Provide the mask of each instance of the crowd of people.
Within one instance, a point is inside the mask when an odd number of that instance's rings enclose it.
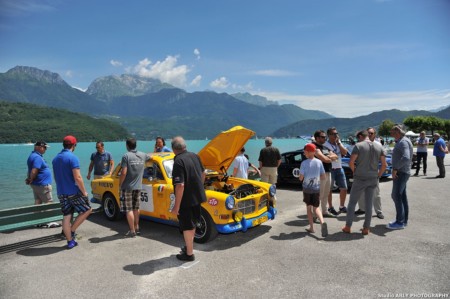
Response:
[[[320,223],[322,237],[328,236],[328,228],[324,218],[333,218],[342,213],[346,213],[346,224],[341,230],[345,233],[351,233],[352,225],[355,216],[365,214],[365,220],[361,230],[363,235],[369,235],[373,207],[378,218],[383,219],[379,186],[379,180],[386,168],[386,150],[376,137],[376,130],[371,127],[357,132],[356,139],[350,149],[344,146],[335,127],[331,127],[327,131],[317,130],[314,134],[314,140],[303,148],[307,160],[303,161],[299,170],[299,178],[303,187],[303,200],[307,207],[308,227],[306,232],[315,233],[314,223]],[[176,136],[171,143],[172,149],[167,147],[162,137],[156,138],[154,152],[174,152],[173,183],[174,187],[175,203],[171,212],[178,217],[185,244],[176,258],[185,261],[194,261],[193,244],[196,225],[200,222],[200,206],[206,199],[203,185],[205,178],[205,170],[198,155],[187,151],[186,142],[181,136]],[[74,153],[77,143],[75,136],[68,135],[63,140],[63,148],[52,161],[53,173],[63,216],[62,233],[66,240],[68,249],[77,246],[76,231],[92,212],[86,189],[81,175],[79,159]],[[137,142],[133,137],[126,140],[126,151],[121,160],[120,189],[120,209],[126,216],[129,228],[126,237],[135,237],[140,234],[139,223],[139,200],[145,163],[151,156],[137,150]],[[388,229],[404,229],[408,224],[409,209],[407,194],[407,184],[411,174],[411,166],[413,155],[413,144],[405,135],[405,128],[401,125],[396,125],[390,130],[395,142],[392,154],[392,176],[393,182],[391,195],[396,211],[396,219],[386,225]],[[277,170],[281,163],[281,153],[273,144],[272,138],[265,137],[265,147],[261,149],[258,159],[259,167],[251,164],[243,147],[231,166],[233,176],[247,179],[250,170],[261,176],[261,181],[273,184],[277,183]],[[27,161],[28,173],[25,183],[31,186],[36,205],[52,202],[52,172],[43,157],[49,145],[43,141],[37,141]],[[112,155],[106,151],[103,142],[97,141],[96,152],[92,153],[86,178],[90,181],[93,170],[95,180],[112,174],[114,162]],[[438,178],[445,178],[444,157],[449,151],[441,135],[435,132],[433,153],[439,170]],[[417,148],[417,167],[414,176],[418,176],[420,169],[427,175],[427,157],[429,140],[422,131],[416,142]],[[347,181],[342,166],[342,158],[351,151],[349,165],[353,173],[353,183],[347,205]],[[337,211],[333,206],[331,188],[335,184],[339,189],[339,207]],[[360,208],[355,211],[357,203]],[[74,219],[74,213],[79,214]]]

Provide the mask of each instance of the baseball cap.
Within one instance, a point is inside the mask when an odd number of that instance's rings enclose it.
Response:
[[[69,135],[65,137],[64,136],[63,143],[69,145],[73,145],[77,144],[77,141],[75,137],[71,135]]]
[[[314,152],[316,151],[316,147],[313,143],[309,143],[305,145],[304,150],[310,152]]]
[[[37,141],[35,144],[35,146],[43,146],[47,148],[51,146],[47,145],[47,143],[43,141]]]

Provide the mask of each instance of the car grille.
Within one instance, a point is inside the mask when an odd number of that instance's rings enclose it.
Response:
[[[244,215],[253,213],[255,210],[255,200],[251,199],[247,200],[238,201],[237,206],[238,211],[242,212]]]
[[[244,215],[254,213],[256,209],[256,200],[254,199],[247,199],[249,200],[244,200],[237,202],[237,210],[243,213]],[[266,207],[268,202],[268,195],[263,195],[260,199],[258,206],[258,210],[260,210]]]
[[[266,194],[267,195],[263,195],[260,199],[259,205],[258,206],[258,210],[259,210],[267,206],[268,200],[268,195]]]

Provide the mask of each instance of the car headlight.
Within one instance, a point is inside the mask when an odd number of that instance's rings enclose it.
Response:
[[[271,197],[274,197],[276,194],[276,187],[275,185],[271,185],[271,187],[269,189],[269,193]]]
[[[226,209],[230,210],[234,209],[235,205],[235,201],[234,197],[230,195],[226,198],[225,205]]]

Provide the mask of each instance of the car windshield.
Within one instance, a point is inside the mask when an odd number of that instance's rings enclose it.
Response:
[[[165,160],[163,163],[163,166],[167,175],[168,178],[172,178],[172,173],[174,161],[173,159],[169,160]]]

